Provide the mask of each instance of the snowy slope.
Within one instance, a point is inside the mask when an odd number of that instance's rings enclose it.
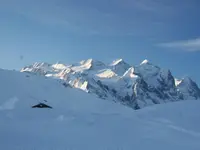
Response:
[[[200,99],[200,90],[196,83],[192,79],[188,79],[176,80],[172,74],[170,70],[164,69],[157,66],[153,64],[147,60],[144,60],[140,65],[132,66],[127,63],[121,59],[114,60],[111,64],[106,64],[100,61],[89,59],[75,64],[70,65],[66,65],[61,63],[52,64],[44,63],[36,63],[30,66],[22,68],[21,72],[28,72],[33,74],[37,74],[52,78],[61,79],[71,85],[72,87],[80,89],[88,93],[95,95],[100,98],[119,102],[132,108],[137,109],[145,107],[151,105],[184,100],[191,99]]]
[[[187,77],[185,78],[184,78],[181,80],[176,80],[176,83],[179,90],[183,93],[184,93],[184,98],[187,99],[198,99],[200,96],[200,89],[199,89],[197,84],[193,81],[192,80],[191,78]]]
[[[74,88],[62,86],[61,81],[30,74],[10,71],[0,70],[0,88],[1,92],[0,97],[0,146],[2,150],[64,150],[102,150],[106,149],[113,150],[119,149],[126,150],[134,150],[132,149],[143,150],[150,149],[175,150],[179,149],[184,150],[200,150],[200,108],[200,101],[185,101],[154,106],[135,111],[112,101],[104,101],[82,91]],[[53,109],[33,109],[32,106],[39,102],[43,102],[53,107]],[[42,101],[47,99],[47,102]]]

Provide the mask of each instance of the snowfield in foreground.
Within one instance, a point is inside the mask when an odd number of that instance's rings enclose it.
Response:
[[[0,146],[2,150],[134,150],[170,150],[200,150],[200,101],[192,100],[176,102],[166,104],[156,105],[136,111],[116,103],[100,99],[97,99],[95,95],[90,95],[80,90],[64,86],[56,80],[51,79],[28,74],[10,71],[0,70],[0,88],[1,92],[0,97]],[[46,109],[30,108],[38,103],[43,102],[48,105],[53,107],[53,109]]]

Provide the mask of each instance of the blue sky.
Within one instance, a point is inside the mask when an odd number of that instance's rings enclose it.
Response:
[[[0,59],[0,68],[17,69],[37,61],[55,62],[60,61],[71,63],[79,61],[83,59],[92,58],[107,62],[111,62],[113,59],[122,58],[130,64],[139,64],[142,60],[147,59],[153,63],[167,69],[171,69],[174,75],[178,77],[190,76],[200,84],[200,70],[198,65],[200,64],[200,17],[199,0],[47,0],[0,0]]]

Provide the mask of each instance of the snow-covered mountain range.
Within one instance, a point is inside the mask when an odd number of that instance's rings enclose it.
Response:
[[[192,100],[156,105],[138,110],[134,110],[130,108],[114,102],[97,98],[95,94],[89,94],[76,88],[67,87],[62,85],[63,80],[56,80],[42,76],[39,76],[28,73],[21,73],[17,71],[0,70],[0,88],[1,92],[0,97],[0,146],[2,150],[134,150],[132,149],[141,150],[199,150],[200,146],[200,101]],[[54,109],[44,108],[31,108],[41,102],[52,107]],[[133,68],[128,72],[131,77],[124,77],[125,80],[133,82],[136,77],[133,74]]]
[[[27,72],[61,80],[63,84],[68,85],[72,87],[80,89],[88,93],[99,96],[99,98],[112,100],[123,104],[136,109],[142,108],[151,105],[183,100],[194,99],[200,99],[200,90],[197,84],[193,80],[188,77],[181,79],[176,79],[169,70],[163,69],[151,63],[147,60],[144,60],[141,64],[134,66],[127,63],[121,59],[114,60],[111,64],[106,64],[100,61],[89,59],[74,64],[68,65],[61,63],[52,64],[46,63],[35,63],[32,65],[22,68],[21,72]]]

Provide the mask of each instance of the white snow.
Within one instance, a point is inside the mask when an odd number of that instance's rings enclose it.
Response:
[[[127,98],[129,98],[124,96],[130,96],[132,101],[135,98],[134,95],[138,95],[137,99],[143,101],[137,103],[143,103],[141,107],[159,103],[163,103],[170,102],[177,100],[182,100],[181,97],[185,100],[190,99],[200,99],[200,89],[191,82],[189,78],[179,81],[175,80],[175,86],[174,83],[173,76],[169,70],[163,69],[151,63],[147,60],[144,60],[140,65],[136,66],[132,66],[128,64],[122,59],[118,59],[114,61],[109,65],[105,65],[103,62],[92,59],[88,59],[71,65],[66,65],[60,62],[55,64],[39,63],[26,67],[21,70],[23,72],[28,72],[32,74],[42,75],[50,78],[62,80],[74,88],[80,89],[88,93],[95,95],[104,99],[118,101],[123,101]],[[158,91],[153,91],[150,88],[158,89],[159,89],[160,93],[158,97]],[[126,104],[130,106],[136,105],[130,101]],[[144,92],[145,88],[149,88],[148,90],[150,92]],[[164,98],[167,94],[170,98],[164,99]],[[140,81],[146,81],[141,83],[142,85],[139,84]],[[137,88],[144,88],[144,89],[140,90]],[[165,88],[165,92],[161,91]],[[138,86],[135,85],[138,81]],[[141,86],[145,84],[148,86]],[[184,82],[189,84],[183,84]],[[137,94],[136,90],[139,90]],[[102,83],[103,85],[98,84]]]
[[[11,98],[2,104],[0,106],[0,110],[11,110],[15,108],[15,105],[18,100],[18,98],[14,97],[12,98]]]
[[[178,86],[182,81],[183,80],[176,79],[175,77],[175,85]]]
[[[111,78],[117,76],[115,72],[114,72],[110,69],[107,69],[100,71],[101,72],[95,75],[101,78]]]
[[[110,68],[119,76],[123,76],[123,75],[130,67],[130,65],[123,61],[125,60],[122,59],[117,59],[115,60],[107,67]]]
[[[143,61],[142,62],[140,65],[144,64],[148,64],[150,62],[146,59]]]
[[[123,62],[123,59],[119,58],[121,59],[117,59],[113,61],[113,62],[109,65],[114,66],[120,63],[121,62]]]
[[[157,75],[157,74],[160,70],[160,68],[149,63],[148,62],[147,60],[144,60],[139,66],[135,67],[135,72],[140,74],[144,77],[143,78],[147,79],[152,77],[153,76]]]
[[[130,68],[124,73],[123,77],[127,77],[132,78],[138,77],[138,76],[134,74],[134,68],[132,67]]]
[[[51,66],[56,69],[61,70],[67,69],[67,66],[63,64],[57,63]]]
[[[128,108],[120,104],[98,99],[94,96],[86,93],[77,89],[67,88],[62,85],[59,81],[35,75],[28,75],[25,73],[21,73],[10,71],[0,70],[0,88],[1,92],[0,97],[0,146],[2,150],[67,150],[102,150],[106,149],[111,150],[134,150],[142,150],[200,150],[200,101],[184,101],[152,106],[136,111]],[[48,102],[44,102],[54,108],[52,109],[42,109],[30,108],[34,105],[45,100]]]

